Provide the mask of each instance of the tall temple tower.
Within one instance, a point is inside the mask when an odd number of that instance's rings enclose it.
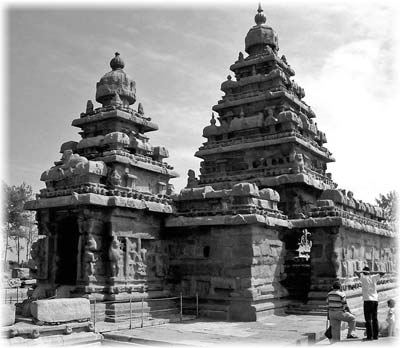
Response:
[[[255,19],[256,25],[249,30],[245,39],[246,58],[240,51],[238,59],[230,68],[234,75],[234,79],[229,75],[220,88],[225,94],[213,109],[218,114],[219,126],[213,113],[210,125],[204,128],[203,135],[208,141],[197,151],[196,156],[204,160],[201,164],[199,186],[209,185],[218,189],[231,187],[236,183],[245,181],[256,183],[259,188],[272,187],[279,192],[281,200],[279,207],[290,217],[296,217],[309,210],[323,189],[336,187],[326,170],[327,163],[335,161],[331,153],[323,146],[326,141],[326,135],[318,129],[314,121],[315,115],[311,108],[302,100],[306,93],[292,78],[295,74],[284,55],[278,56],[279,47],[277,33],[266,23],[266,19],[260,4]]]
[[[282,308],[296,312],[324,313],[326,295],[335,279],[339,279],[348,291],[348,298],[355,308],[360,308],[360,283],[354,272],[366,265],[376,271],[393,272],[395,265],[394,233],[385,221],[382,209],[354,198],[351,191],[339,190],[327,170],[327,164],[335,160],[325,146],[326,137],[314,121],[316,115],[303,100],[306,92],[292,79],[295,74],[286,57],[279,55],[278,35],[266,22],[266,18],[259,4],[254,26],[247,33],[245,40],[246,57],[240,52],[237,61],[229,67],[234,77],[229,75],[220,87],[225,96],[212,108],[218,115],[212,114],[210,125],[204,128],[203,135],[207,140],[194,155],[202,159],[199,180],[190,169],[187,187],[175,199],[176,213],[167,219],[166,226],[171,229],[169,236],[182,245],[188,244],[205,245],[204,253],[213,265],[207,276],[203,275],[202,263],[189,254],[174,260],[183,288],[191,292],[198,291],[211,301],[225,305],[226,317],[251,321]],[[380,284],[381,290],[393,289],[395,279],[392,273]],[[236,279],[240,273],[241,283]]]

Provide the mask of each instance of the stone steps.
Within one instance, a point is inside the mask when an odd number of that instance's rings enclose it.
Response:
[[[79,333],[73,333],[69,335],[54,335],[46,336],[35,338],[31,338],[20,336],[8,339],[5,343],[12,346],[16,345],[31,346],[47,346],[51,347],[58,346],[85,345],[96,345],[100,346],[103,338],[102,334],[91,332],[81,332]]]

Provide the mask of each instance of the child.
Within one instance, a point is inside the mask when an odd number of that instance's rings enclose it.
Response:
[[[386,320],[388,324],[388,336],[393,336],[395,335],[394,330],[395,332],[395,302],[393,299],[389,299],[387,302],[389,308]]]

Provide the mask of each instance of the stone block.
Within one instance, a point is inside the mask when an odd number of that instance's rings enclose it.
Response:
[[[235,196],[251,196],[258,197],[259,195],[259,191],[257,185],[252,183],[240,183],[235,185],[234,185],[232,189],[232,195]]]
[[[30,277],[30,272],[29,268],[14,268],[12,271],[12,278],[29,279]]]
[[[33,317],[37,320],[47,323],[56,323],[80,320],[89,320],[91,315],[90,307],[90,303],[88,299],[80,298],[58,298],[60,299],[38,300],[31,303],[31,312]]]
[[[1,314],[2,318],[1,322],[1,326],[7,326],[14,325],[15,323],[15,316],[16,308],[14,304],[2,304],[0,307]]]
[[[210,186],[204,186],[206,187],[196,188],[188,188],[181,190],[180,194],[178,195],[177,200],[190,200],[201,199],[205,199],[207,194],[212,192],[215,190]]]
[[[326,200],[317,200],[317,207],[333,207],[335,206],[333,201],[328,199],[324,199]]]
[[[278,192],[272,189],[268,188],[265,188],[261,190],[260,189],[259,194],[261,199],[273,201],[278,202],[280,201],[280,197]]]

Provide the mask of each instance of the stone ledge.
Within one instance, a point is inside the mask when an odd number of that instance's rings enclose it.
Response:
[[[239,225],[256,224],[260,224],[273,227],[276,226],[291,228],[291,223],[286,220],[284,220],[257,214],[240,214],[236,215],[207,216],[195,217],[169,217],[166,221],[166,227],[174,227],[197,226],[209,226],[216,225],[220,226],[227,225]]]
[[[347,219],[340,217],[322,217],[320,218],[294,219],[290,220],[294,228],[304,228],[321,227],[338,226],[342,226],[356,230],[359,230],[368,233],[383,235],[394,239],[396,235],[392,231],[383,229],[378,227],[364,224]]]
[[[90,193],[84,194],[72,194],[74,195],[38,199],[40,200],[30,201],[26,203],[24,208],[28,210],[38,210],[47,208],[71,206],[84,205],[92,205],[118,207],[124,207],[141,210],[146,209],[157,212],[166,213],[172,213],[172,208],[170,205],[161,203],[142,200],[132,198],[112,196],[107,196]]]

